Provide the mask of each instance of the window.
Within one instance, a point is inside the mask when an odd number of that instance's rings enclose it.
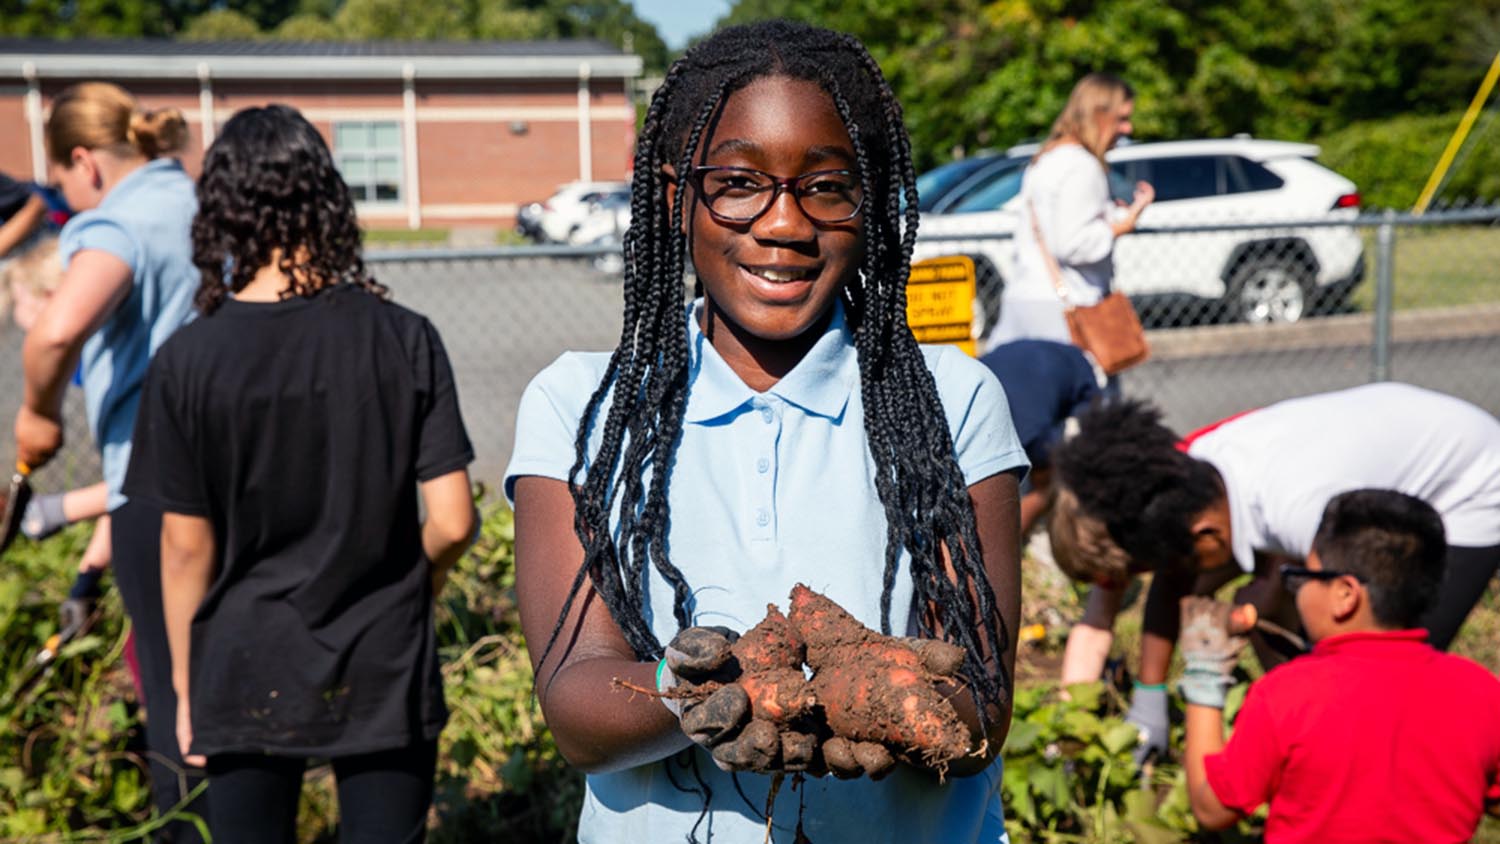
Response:
[[[1250,192],[1280,189],[1285,181],[1262,165],[1249,159],[1237,156],[1230,156],[1225,159],[1228,171],[1229,192]]]
[[[394,203],[402,200],[402,153],[400,125],[397,121],[353,121],[334,123],[334,147],[335,161],[356,202],[375,203]]]
[[[1178,157],[1143,160],[1136,161],[1138,179],[1144,179],[1154,186],[1157,201],[1168,201],[1208,197],[1224,193],[1222,156],[1182,156]]]

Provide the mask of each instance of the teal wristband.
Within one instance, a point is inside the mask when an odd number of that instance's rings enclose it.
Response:
[[[1150,691],[1166,691],[1167,687],[1165,683],[1146,684],[1138,682],[1134,682],[1134,687],[1139,690]]]

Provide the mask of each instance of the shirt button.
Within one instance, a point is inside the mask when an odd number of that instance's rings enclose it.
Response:
[[[758,472],[763,474],[769,471],[770,463],[768,458],[763,457],[758,459],[756,466]]]
[[[763,407],[761,410],[761,414],[764,422],[768,424],[772,422],[774,418],[774,414],[770,407]]]
[[[759,526],[764,527],[768,525],[770,520],[769,512],[764,508],[757,509],[756,520],[756,524]]]

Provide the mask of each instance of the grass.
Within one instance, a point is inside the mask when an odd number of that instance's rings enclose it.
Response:
[[[1500,226],[1434,226],[1430,227],[1400,227],[1396,229],[1394,249],[1394,306],[1399,310],[1489,303],[1500,303]],[[1369,270],[1366,280],[1354,292],[1350,300],[1356,309],[1366,312],[1373,309],[1376,295],[1377,255],[1374,230],[1367,230],[1364,236],[1366,257]]]
[[[389,244],[407,245],[412,244],[444,244],[448,241],[450,230],[445,228],[398,228],[394,229],[366,229],[363,236],[367,243],[384,245]]]

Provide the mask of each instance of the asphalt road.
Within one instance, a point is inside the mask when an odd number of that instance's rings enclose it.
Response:
[[[497,260],[427,260],[409,263],[374,262],[371,269],[391,290],[397,302],[427,315],[441,331],[456,373],[463,411],[477,454],[474,475],[492,485],[499,483],[510,454],[517,405],[529,379],[567,349],[607,351],[619,340],[620,278],[596,272],[587,261],[532,258]],[[1368,344],[1339,342],[1326,346],[1316,345],[1319,330],[1313,328],[1297,349],[1285,350],[1228,337],[1209,355],[1155,359],[1123,376],[1126,394],[1149,397],[1162,404],[1173,427],[1186,431],[1237,412],[1286,398],[1361,384],[1371,379],[1371,352]],[[1500,416],[1500,323],[1481,336],[1396,342],[1391,349],[1391,377],[1459,395]],[[37,477],[38,488],[53,489],[97,478],[97,462],[82,422],[82,397],[74,389],[68,403],[70,444],[61,459]],[[0,335],[0,390],[7,424],[20,396],[19,334],[12,329]]]

